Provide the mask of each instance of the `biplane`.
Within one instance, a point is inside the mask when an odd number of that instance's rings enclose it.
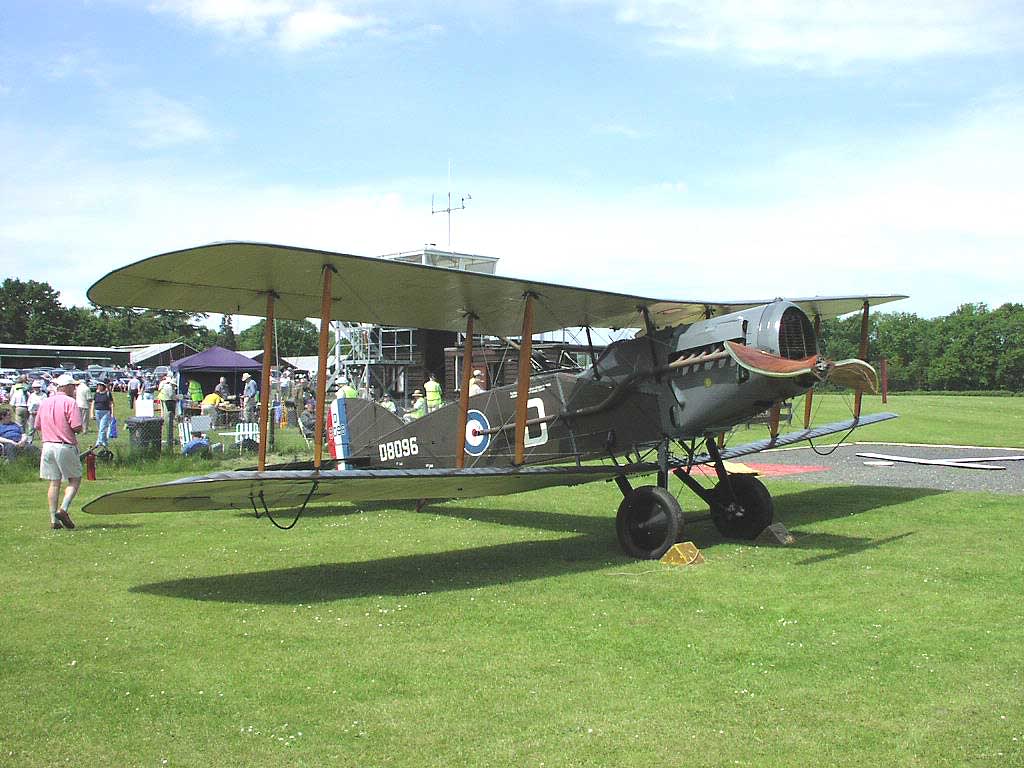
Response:
[[[623,497],[616,514],[616,534],[625,553],[637,558],[658,558],[679,540],[683,522],[680,504],[668,487],[674,475],[706,505],[718,530],[728,538],[754,539],[773,519],[773,503],[767,488],[754,477],[727,472],[727,459],[837,433],[894,417],[891,413],[860,415],[861,393],[877,389],[877,373],[862,359],[830,361],[818,353],[821,320],[863,311],[861,358],[866,358],[868,308],[906,297],[887,295],[734,302],[672,301],[281,245],[225,242],[158,255],[111,272],[89,288],[94,304],[266,316],[261,392],[269,392],[272,319],[320,317],[319,372],[326,371],[329,326],[332,319],[462,333],[460,399],[407,424],[370,400],[338,400],[326,425],[326,375],[317,376],[317,416],[311,463],[267,466],[268,397],[262,397],[257,468],[220,472],[100,496],[83,507],[93,514],[250,508],[285,528],[295,524],[307,504],[319,502],[407,502],[489,496],[599,481],[615,482]],[[518,337],[518,378],[514,384],[469,396],[475,337]],[[585,330],[591,363],[585,370],[534,370],[533,335],[564,328]],[[827,381],[856,390],[852,419],[816,427],[809,425],[812,386]],[[725,432],[765,411],[772,414],[768,439],[728,448],[720,439]],[[807,391],[803,430],[778,434],[778,403]],[[614,342],[598,355],[590,342],[592,328],[637,329],[635,336]],[[693,476],[695,467],[712,466],[718,482],[707,488]],[[298,510],[289,525],[280,525],[271,511]],[[329,432],[332,456],[324,457],[325,429]]]

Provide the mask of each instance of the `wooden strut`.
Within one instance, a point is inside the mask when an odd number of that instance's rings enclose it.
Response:
[[[859,354],[859,358],[867,363],[868,349],[869,304],[866,299],[863,304],[863,309],[861,321],[861,333]],[[859,419],[861,412],[861,407],[863,391],[859,386],[855,391],[854,402],[854,419]]]
[[[533,323],[533,301],[536,295],[530,291],[524,295],[525,300],[519,356],[515,427],[514,465],[519,466],[525,463],[525,440],[527,428],[526,424],[528,408],[527,403],[530,383]]]
[[[812,413],[813,391],[813,385],[807,392],[805,397],[804,412],[804,429],[809,429]],[[816,346],[820,336],[821,318],[820,314],[816,313],[814,319],[814,331]]]
[[[326,404],[327,355],[331,314],[332,288],[332,275],[337,271],[333,265],[325,264],[323,268],[323,286],[321,307],[316,398],[316,417],[314,435],[314,470],[318,471],[321,467],[323,450],[324,423]]]
[[[473,337],[474,314],[466,314],[466,332],[462,356],[462,370],[458,417],[456,434],[455,459],[455,466],[458,470],[465,467],[465,446],[469,399],[469,388],[472,375]]]
[[[262,473],[265,469],[269,426],[270,384],[274,315],[276,294],[271,290],[267,295],[267,304],[263,345],[263,355],[260,390],[259,428],[260,432],[258,452],[258,471]]]
[[[781,411],[781,401],[775,401],[771,407],[769,417],[769,432],[771,441],[773,442],[778,438],[779,432],[779,427]]]

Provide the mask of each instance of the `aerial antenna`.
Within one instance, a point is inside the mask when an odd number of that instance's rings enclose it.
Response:
[[[447,213],[448,239],[448,251],[452,252],[451,223],[451,211],[462,210],[466,209],[466,202],[473,198],[468,193],[460,198],[459,205],[453,207],[452,203],[451,180],[451,175],[452,163],[449,158],[448,165],[448,180],[447,207],[443,208],[435,208],[435,197],[432,193],[431,209],[432,214],[443,213]]]

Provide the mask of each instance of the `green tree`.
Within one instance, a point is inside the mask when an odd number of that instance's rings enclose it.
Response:
[[[300,356],[317,354],[319,343],[318,327],[309,321],[276,320],[277,356]],[[266,321],[262,320],[238,334],[238,348],[246,350],[261,350],[263,346],[263,339]]]
[[[216,344],[230,350],[237,350],[237,339],[233,327],[232,317],[229,315],[223,315],[221,319],[216,339]]]
[[[993,331],[997,337],[1000,348],[999,361],[996,372],[996,388],[1017,391],[1024,391],[1024,305],[1017,303],[1006,303],[993,312]]]
[[[0,286],[0,338],[9,343],[34,344],[53,344],[64,338],[68,323],[67,310],[59,303],[59,293],[46,283],[6,278]]]
[[[887,313],[878,315],[875,319],[875,336],[873,346],[869,355],[874,360],[888,359],[889,388],[894,390],[921,389],[927,385],[927,373],[929,366],[929,352],[927,344],[929,322],[911,313]]]

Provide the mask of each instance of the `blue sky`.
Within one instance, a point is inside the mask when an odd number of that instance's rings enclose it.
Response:
[[[1024,10],[1015,2],[701,2],[697,0],[565,0],[561,2],[343,2],[335,0],[6,0],[0,19],[0,253],[3,276],[49,281],[69,304],[84,304],[87,286],[111,269],[156,253],[226,239],[259,240],[373,255],[449,242],[446,217],[431,214],[431,194],[440,202],[448,190],[473,199],[452,217],[452,248],[501,258],[500,273],[672,299],[722,300],[867,292],[912,294],[894,309],[938,316],[969,300],[996,304],[1024,300]]]

